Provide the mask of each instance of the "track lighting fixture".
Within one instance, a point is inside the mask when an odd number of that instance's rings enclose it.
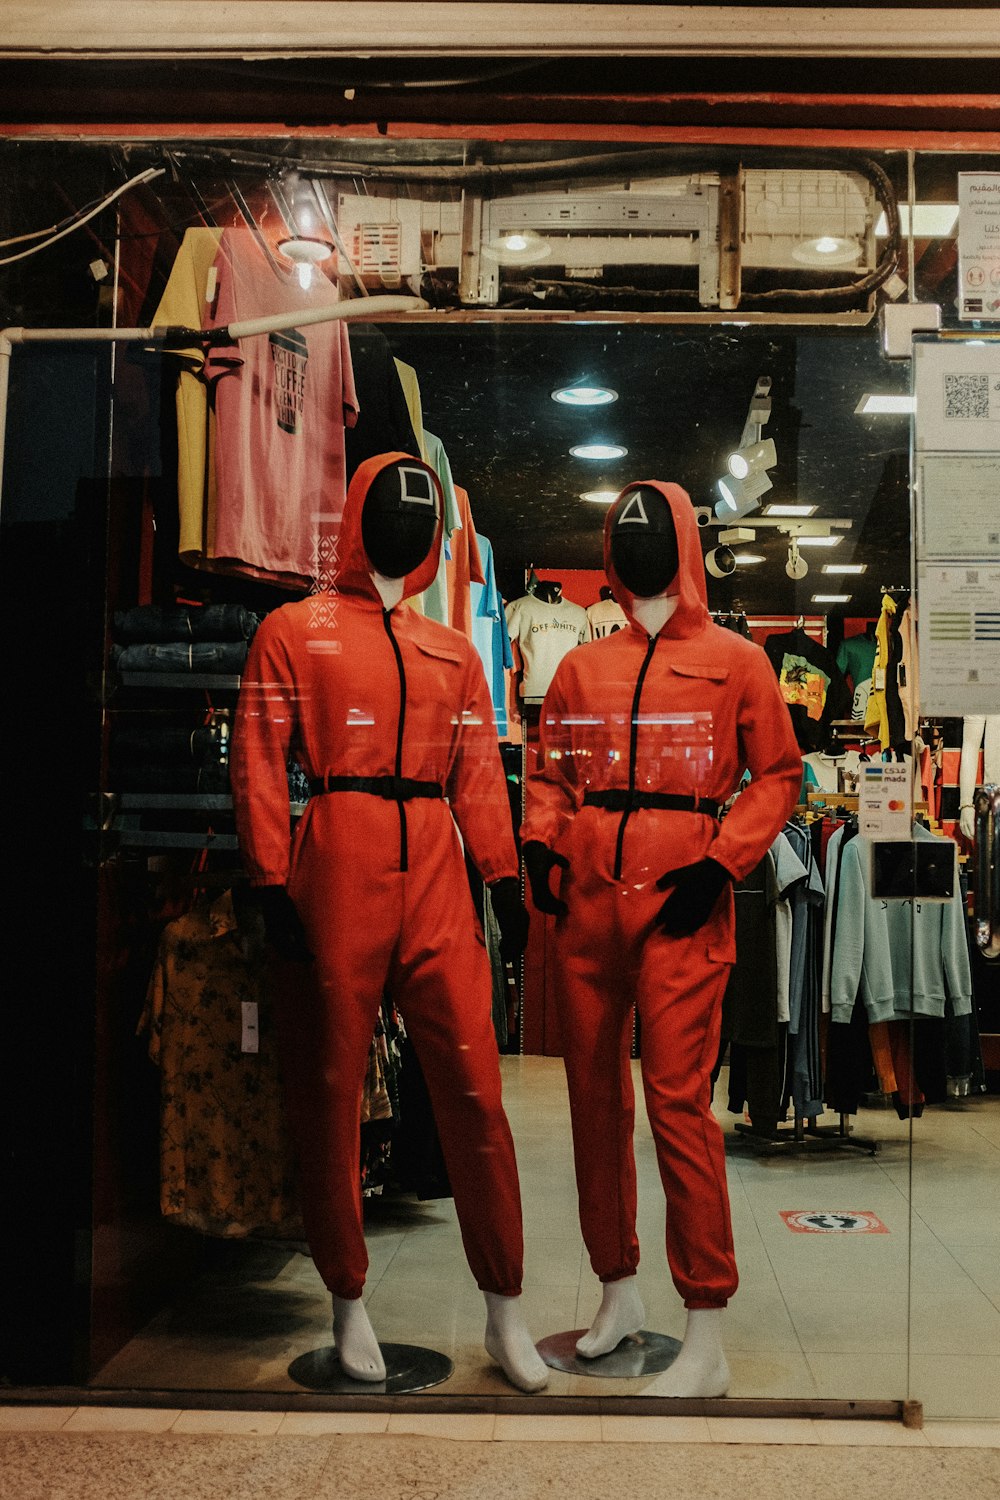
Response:
[[[789,542],[788,557],[785,567],[785,571],[789,578],[799,581],[805,577],[808,571],[808,563],[800,554],[798,546],[798,538],[793,536]]]

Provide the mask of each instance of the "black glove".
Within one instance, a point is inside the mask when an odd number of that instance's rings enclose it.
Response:
[[[551,870],[556,867],[569,870],[569,861],[563,856],[555,853],[538,840],[524,844],[523,855],[534,904],[539,911],[556,916],[565,915],[568,910],[566,903],[552,894],[549,881]]]
[[[268,940],[281,959],[298,962],[310,962],[313,957],[308,945],[308,940],[299,914],[284,885],[258,887],[256,892]]]
[[[529,927],[529,915],[521,898],[520,883],[515,877],[503,877],[488,887],[495,918],[500,929],[500,955],[503,962],[515,962],[523,953],[527,944]]]
[[[699,861],[667,872],[656,882],[657,890],[672,890],[654,920],[667,933],[673,935],[689,935],[701,928],[709,919],[721,894],[732,878],[731,874],[715,860],[707,857]]]

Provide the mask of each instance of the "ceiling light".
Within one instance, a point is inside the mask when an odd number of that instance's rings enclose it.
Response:
[[[710,575],[716,578],[724,578],[729,576],[734,572],[736,565],[736,556],[728,546],[720,546],[707,553],[705,560],[705,566]]]
[[[816,267],[826,267],[835,268],[852,266],[857,262],[862,248],[856,239],[825,235],[802,242],[792,248],[792,259],[800,264]]]
[[[851,564],[824,564],[822,570],[824,574],[853,575],[858,575],[862,574],[866,571],[867,565],[865,564],[849,563]]]
[[[626,456],[628,451],[626,447],[617,444],[595,443],[574,445],[569,451],[572,456],[589,460],[607,460],[616,459]]]
[[[807,517],[813,515],[816,509],[816,505],[771,503],[766,506],[763,513],[768,516],[783,517]]]
[[[919,203],[915,205],[914,222],[914,236],[920,238],[939,238],[952,236],[956,230],[959,211],[958,203]],[[910,211],[908,204],[899,204],[899,211],[901,233],[906,237],[909,233]],[[886,216],[883,211],[876,224],[874,233],[877,238],[888,238],[888,226]]]
[[[758,442],[739,449],[728,456],[727,465],[730,475],[741,481],[751,475],[774,467],[777,462],[777,455],[774,442],[770,439],[765,439]]]
[[[596,490],[591,490],[581,493],[580,498],[591,503],[602,504],[611,504],[616,499],[619,491],[611,489],[600,489]]]
[[[277,249],[297,266],[299,285],[307,291],[312,282],[314,267],[331,256],[335,248],[331,242],[318,237],[302,235],[287,238],[278,242]]]
[[[483,254],[501,264],[510,265],[529,265],[538,263],[548,258],[552,252],[551,244],[534,230],[526,229],[499,234],[488,241],[483,247]]]
[[[735,554],[735,560],[738,565],[754,565],[763,563],[766,558],[762,555],[746,552],[740,552]]]
[[[817,593],[812,595],[813,602],[822,603],[848,603],[853,595],[847,594]]]
[[[761,496],[772,488],[772,483],[765,472],[750,475],[745,479],[737,479],[730,476],[719,479],[717,483],[721,498],[715,505],[715,513],[718,518],[725,521],[736,519],[751,512],[758,507]]]
[[[572,406],[589,407],[608,405],[618,399],[618,393],[610,388],[590,385],[579,385],[557,389],[551,393],[551,399],[561,404]]]
[[[855,414],[913,414],[916,408],[915,397],[911,395],[899,394],[885,394],[865,393],[855,408]]]
[[[785,569],[787,575],[798,582],[808,573],[808,563],[799,553],[796,538],[792,537],[789,543],[788,554]]]
[[[843,539],[842,534],[832,535],[800,535],[797,540],[800,546],[832,547],[839,544]]]

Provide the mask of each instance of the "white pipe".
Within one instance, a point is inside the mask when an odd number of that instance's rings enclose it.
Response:
[[[186,347],[206,340],[205,330],[171,327],[124,328],[39,328],[10,327],[0,331],[0,505],[2,501],[10,362],[13,345],[45,343],[142,343],[156,346],[170,344]],[[207,332],[213,343],[236,340],[330,321],[376,320],[384,314],[426,310],[429,304],[418,298],[398,294],[353,299],[337,304],[235,322],[225,327]]]

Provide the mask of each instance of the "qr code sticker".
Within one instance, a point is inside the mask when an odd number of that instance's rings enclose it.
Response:
[[[979,581],[979,574],[978,570],[966,570],[965,581],[967,585],[978,585]]]
[[[946,419],[989,419],[989,376],[985,374],[945,374],[944,379],[945,406],[944,415]]]

